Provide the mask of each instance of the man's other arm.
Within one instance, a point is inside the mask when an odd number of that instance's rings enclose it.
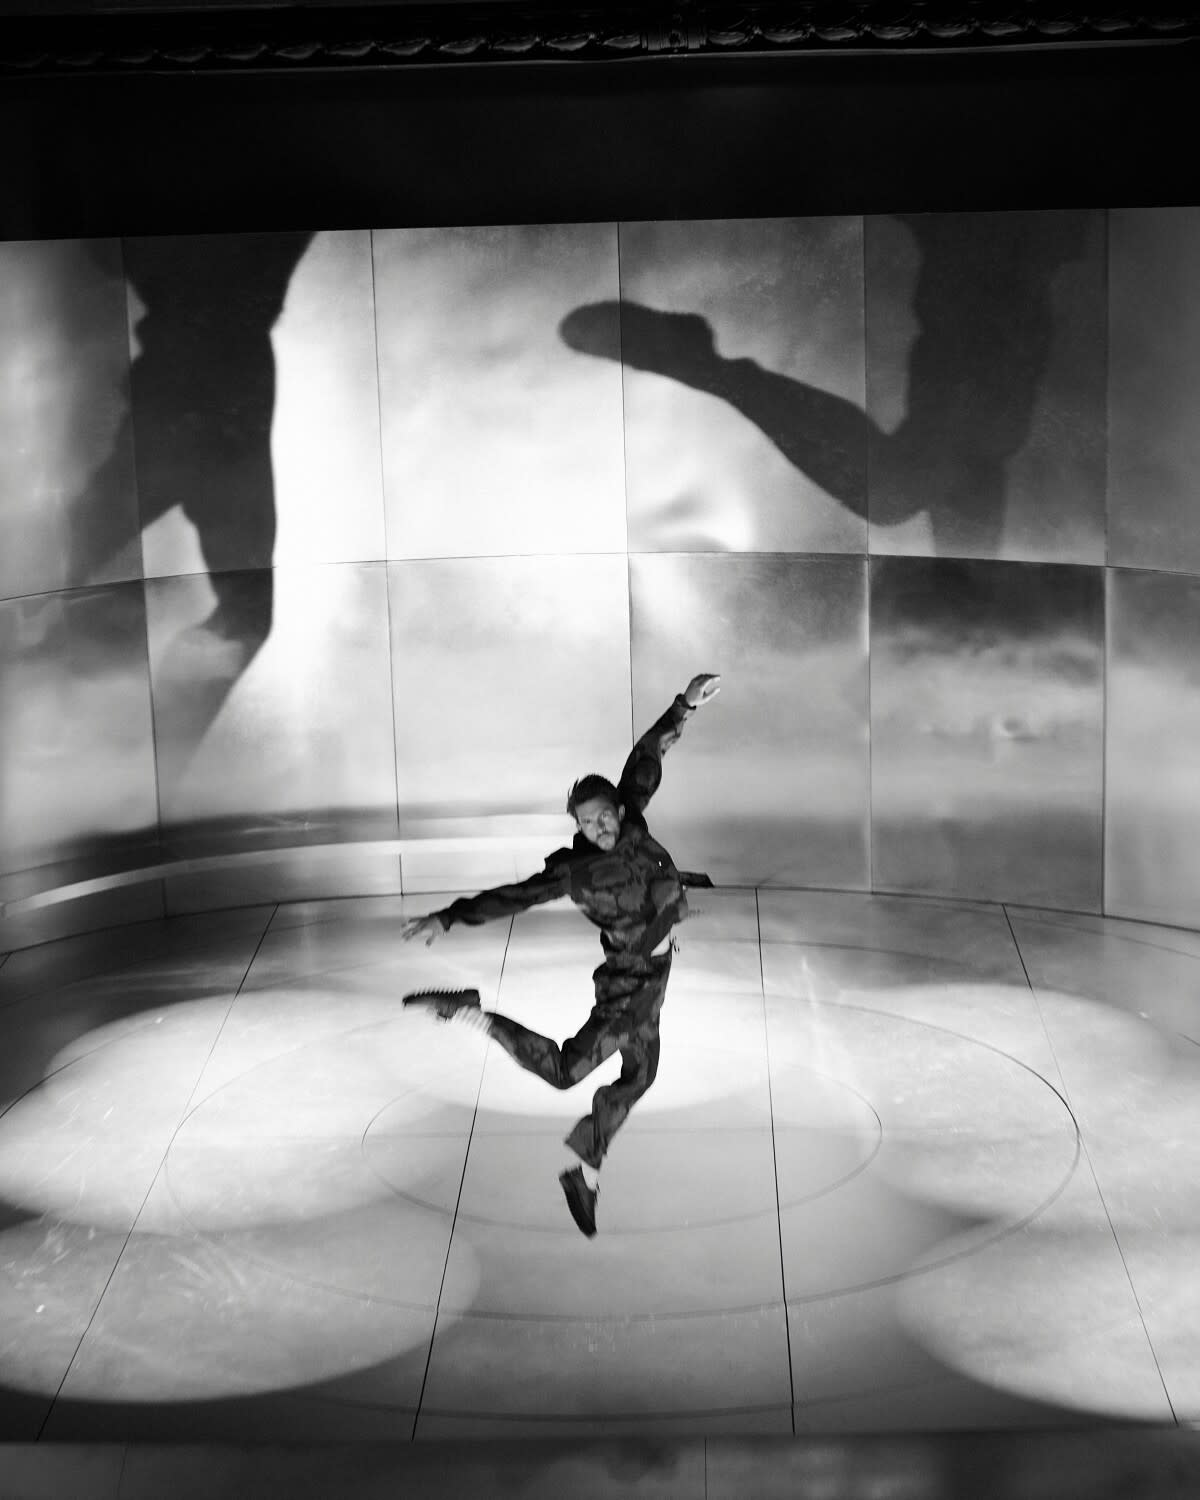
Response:
[[[664,713],[635,744],[624,766],[618,786],[619,797],[625,807],[643,810],[661,783],[663,757],[668,749],[679,740],[684,725],[697,708],[710,701],[720,691],[720,676],[713,674],[700,674],[692,679],[685,690],[676,697]]]

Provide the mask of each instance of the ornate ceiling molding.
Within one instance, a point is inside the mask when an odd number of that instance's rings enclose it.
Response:
[[[1049,7],[1042,0],[1008,3],[997,0],[751,0],[739,5],[682,0],[678,3],[540,4],[517,0],[353,6],[264,6],[209,9],[194,2],[191,8],[137,8],[12,16],[0,20],[0,74],[161,73],[426,68],[521,62],[617,62],[668,56],[786,56],[969,53],[1182,43],[1200,38],[1200,16],[1184,3],[1135,5],[1103,0],[1098,5]]]

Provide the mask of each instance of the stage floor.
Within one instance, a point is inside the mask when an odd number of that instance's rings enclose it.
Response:
[[[485,1003],[561,1039],[587,1017],[598,936],[569,905],[450,934],[431,949],[399,942],[399,919],[443,903],[439,897],[347,899],[220,912],[128,927],[16,952],[0,963],[3,1092],[0,1122],[0,1435],[10,1443],[323,1442],[504,1438],[665,1440],[1192,1423],[1200,1413],[1200,934],[1149,925],[1019,908],[841,893],[723,890],[693,893],[701,912],[683,927],[663,1016],[660,1077],[617,1138],[602,1176],[598,1236],[587,1241],[569,1220],[556,1177],[569,1158],[561,1139],[618,1059],[566,1094],[552,1091],[479,1034],[400,1009],[399,996],[414,985],[479,986]]]

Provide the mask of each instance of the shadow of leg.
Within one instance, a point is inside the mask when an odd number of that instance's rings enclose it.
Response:
[[[250,572],[211,575],[209,582],[216,596],[216,605],[206,618],[173,637],[155,672],[155,709],[156,733],[162,756],[174,760],[174,776],[184,773],[229,695],[270,634],[273,611],[273,575],[269,568]]]
[[[194,527],[216,603],[207,618],[186,628],[167,648],[156,672],[155,707],[159,737],[186,766],[232,689],[270,634],[273,611],[272,561],[277,528],[271,446],[277,376],[270,332],[282,309],[291,277],[313,236],[303,233],[132,241],[127,248],[128,273],[148,312],[135,330],[142,350],[132,369],[138,477],[143,527],[178,506]]]
[[[898,216],[921,254],[912,310],[920,330],[909,354],[904,419],[891,435],[871,430],[871,520],[884,524],[905,517],[917,501],[929,512],[935,554],[1000,555],[1007,529],[1012,463],[1036,436],[1037,409],[1056,334],[1055,283],[1061,271],[1084,262],[1096,222],[1087,211]],[[1071,412],[1051,405],[1039,420],[1062,422]]]
[[[631,368],[658,374],[725,402],[761,430],[791,465],[862,519],[866,516],[866,449],[872,422],[854,403],[814,386],[765,369],[751,359],[725,359],[717,352],[711,325],[698,314],[665,313],[635,303],[611,301],[585,305],[572,311],[560,324],[560,335],[569,348],[598,357],[620,360]],[[910,514],[922,508],[914,502]]]

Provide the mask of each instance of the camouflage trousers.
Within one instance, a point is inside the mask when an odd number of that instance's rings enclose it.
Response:
[[[590,1113],[578,1121],[566,1138],[566,1144],[587,1164],[599,1168],[613,1137],[636,1102],[653,1084],[659,1063],[659,1018],[671,965],[671,952],[660,957],[641,959],[632,964],[603,963],[594,972],[596,1002],[584,1026],[561,1045],[502,1015],[489,1013],[489,1034],[523,1067],[561,1090],[574,1086],[616,1052],[621,1054],[622,1068],[617,1080],[596,1090]]]

